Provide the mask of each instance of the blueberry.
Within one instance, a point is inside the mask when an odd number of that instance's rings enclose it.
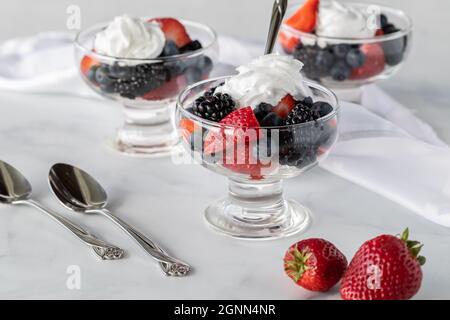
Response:
[[[127,66],[121,66],[117,64],[112,64],[114,65],[109,66],[108,73],[110,77],[117,78],[117,79],[128,78],[131,76],[131,68]]]
[[[202,69],[203,74],[208,74],[212,71],[213,67],[213,63],[211,59],[207,56],[202,56],[198,58],[197,63],[197,69],[198,67],[201,71]]]
[[[319,51],[316,57],[315,58],[315,65],[317,68],[319,72],[327,72],[330,70],[334,63],[334,57],[332,53],[326,50],[322,50],[324,51]]]
[[[103,88],[103,87],[106,88],[113,85],[114,82],[109,75],[109,72],[107,67],[103,66],[101,67],[100,67],[96,70],[95,77],[96,82]]]
[[[284,125],[284,122],[282,118],[278,116],[275,112],[269,112],[271,113],[267,114],[261,122],[261,126],[264,127],[276,127]]]
[[[272,111],[273,107],[272,105],[265,103],[261,103],[254,109],[254,113],[259,123],[261,124],[262,120]]]
[[[386,15],[385,14],[381,14],[380,17],[380,25],[383,30],[388,24],[388,19]]]
[[[351,68],[343,61],[338,61],[333,67],[330,72],[332,78],[337,81],[343,81],[347,79],[351,74]]]
[[[168,40],[165,45],[162,53],[162,57],[163,55],[164,57],[176,55],[180,53],[180,51],[174,41]]]
[[[97,83],[96,76],[96,72],[99,67],[97,66],[92,66],[94,67],[90,68],[87,74],[87,78],[92,82]]]
[[[346,57],[346,60],[347,64],[353,68],[358,68],[365,64],[365,55],[358,49],[351,49],[348,53]]]
[[[404,57],[404,53],[406,49],[406,37],[402,37],[402,38],[386,41],[382,43],[382,46],[384,51],[386,62],[388,65],[393,66],[397,65],[401,62],[402,62]]]
[[[333,108],[329,103],[321,101],[317,101],[319,102],[314,103],[311,109],[312,112],[315,119],[318,119],[325,116],[329,114],[333,111]]]
[[[339,44],[334,46],[333,45],[332,51],[337,58],[344,59],[349,51],[352,49],[351,45],[345,44]]]
[[[195,67],[188,67],[185,71],[185,76],[188,83],[188,84],[192,84],[201,81],[203,75],[201,70]]]

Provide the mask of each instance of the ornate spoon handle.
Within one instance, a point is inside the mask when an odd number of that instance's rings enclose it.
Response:
[[[122,258],[124,251],[116,246],[110,245],[103,241],[90,234],[79,226],[75,224],[66,218],[60,215],[45,208],[38,203],[32,200],[21,200],[13,202],[15,204],[21,204],[28,205],[37,209],[44,213],[45,213],[61,225],[71,232],[79,239],[84,243],[92,248],[97,256],[104,260],[116,260]]]
[[[158,261],[164,273],[169,276],[186,276],[190,272],[191,268],[189,265],[176,258],[172,257],[166,253],[163,249],[150,239],[104,208],[100,210],[90,210],[86,212],[96,212],[101,213],[107,217],[115,223],[120,227],[130,236],[154,259]]]

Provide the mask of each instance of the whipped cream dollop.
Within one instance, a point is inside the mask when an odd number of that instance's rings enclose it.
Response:
[[[370,24],[370,13],[360,8],[349,5],[344,5],[334,0],[330,2],[327,1],[320,5],[318,19],[316,25],[316,34],[319,36],[346,38],[368,38],[375,35],[376,31]]]
[[[238,104],[239,107],[246,107],[250,106],[254,108],[262,102],[276,106],[288,93],[298,100],[312,95],[310,89],[305,85],[303,77],[300,72],[303,66],[303,63],[288,56],[282,56],[275,54],[271,54],[262,56],[246,65],[237,68],[238,74],[230,78],[221,86],[216,89],[216,92],[229,94]]]
[[[150,59],[158,57],[163,51],[165,44],[165,36],[160,27],[157,23],[145,23],[141,19],[125,15],[117,17],[102,31],[97,34],[95,39],[94,48],[97,53],[115,57],[139,59]]]

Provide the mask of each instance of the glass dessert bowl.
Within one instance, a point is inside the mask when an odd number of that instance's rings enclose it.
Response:
[[[165,156],[179,150],[179,140],[173,120],[175,102],[178,95],[186,86],[208,78],[213,68],[218,52],[215,32],[207,26],[194,22],[170,18],[144,19],[122,16],[109,23],[103,23],[79,32],[75,40],[76,62],[79,67],[82,79],[97,93],[107,98],[122,103],[126,122],[117,132],[114,138],[109,139],[108,144],[123,154],[143,156]],[[152,58],[141,58],[141,56],[149,56]]]
[[[359,89],[364,85],[388,78],[398,72],[406,59],[411,48],[412,21],[404,12],[389,7],[359,3],[348,3],[342,4],[337,1],[313,0],[294,2],[288,9],[287,14],[289,18],[284,21],[281,27],[278,39],[277,52],[291,56],[304,62],[306,67],[302,70],[306,77],[332,88],[341,97],[346,98],[345,93],[352,91],[358,101]]]
[[[290,94],[282,93],[284,96],[276,106],[265,103],[257,103],[256,107],[241,107],[241,102],[246,98],[236,99],[218,88],[225,87],[240,75],[233,77],[227,77],[203,81],[188,88],[182,92],[177,103],[176,121],[188,158],[210,170],[229,178],[229,193],[227,197],[212,204],[206,209],[205,216],[207,223],[215,230],[232,237],[246,239],[271,239],[289,236],[302,231],[310,224],[310,211],[305,207],[292,200],[285,199],[283,195],[282,180],[297,176],[314,167],[325,158],[337,139],[338,125],[338,100],[331,91],[320,85],[309,81],[302,81],[302,85],[308,93],[308,96],[298,95],[294,99]]]

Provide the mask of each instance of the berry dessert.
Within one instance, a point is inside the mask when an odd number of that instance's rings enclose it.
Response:
[[[225,168],[239,174],[246,174],[256,180],[265,178],[262,172],[265,167],[259,160],[262,143],[271,157],[270,167],[273,169],[279,165],[303,169],[316,163],[317,157],[326,152],[336,139],[336,121],[319,121],[335,111],[328,101],[313,100],[311,89],[306,86],[300,73],[303,63],[288,57],[276,55],[267,55],[237,69],[239,74],[226,80],[218,86],[210,89],[194,100],[189,111],[200,119],[216,123],[219,129],[213,128],[207,132],[201,132],[202,143],[198,149],[199,139],[190,138],[190,142],[198,146],[191,145],[193,150],[201,150],[204,156],[214,156],[218,162],[222,161]],[[235,163],[238,156],[242,156],[242,163]],[[278,136],[277,141],[271,141],[274,135]],[[242,149],[240,155],[236,149]]]
[[[98,94],[122,104],[125,117],[124,125],[118,129],[116,135],[107,141],[107,145],[125,154],[152,157],[166,156],[182,150],[178,146],[180,141],[173,119],[173,109],[177,95],[187,86],[210,77],[213,66],[213,61],[217,58],[218,50],[216,34],[211,28],[196,22],[166,18],[142,19],[124,15],[115,18],[112,22],[97,25],[80,31],[75,39],[76,59],[83,80]]]
[[[278,40],[283,52],[305,63],[303,72],[308,78],[337,87],[350,87],[374,81],[382,76],[391,75],[404,60],[409,48],[411,25],[409,18],[395,10],[389,8],[377,6],[378,10],[363,4],[344,4],[335,0],[307,0],[293,15],[286,19],[281,29]]]
[[[420,290],[423,275],[421,267],[425,262],[425,258],[419,254],[423,246],[417,241],[409,240],[409,231],[407,228],[399,238],[391,235],[382,235],[366,242],[361,246],[353,258],[342,280],[340,291],[342,298],[346,300],[406,300],[412,298]]]
[[[338,113],[337,99],[331,91],[314,82],[305,81],[301,73],[303,63],[291,57],[272,54],[260,57],[246,65],[237,68],[237,75],[207,80],[190,87],[180,94],[177,104],[176,121],[182,142],[189,160],[193,159],[208,169],[229,178],[229,196],[211,205],[206,209],[205,218],[209,225],[223,234],[242,239],[273,239],[292,235],[305,229],[309,223],[309,210],[294,201],[283,199],[282,180],[296,176],[312,168],[325,158],[337,139]]]
[[[187,85],[192,84],[208,77],[213,67],[212,59],[203,53],[190,58],[189,53],[194,53],[204,48],[198,39],[192,39],[183,23],[173,18],[158,18],[147,20],[123,15],[116,18],[103,29],[97,33],[93,42],[92,52],[83,56],[80,63],[83,77],[92,86],[104,94],[130,100],[138,99],[155,101],[173,98]]]

